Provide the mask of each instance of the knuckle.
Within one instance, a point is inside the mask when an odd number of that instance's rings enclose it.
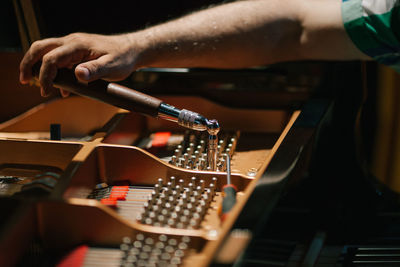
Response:
[[[74,38],[79,37],[80,34],[76,32],[72,33],[71,33],[66,36],[66,38],[70,38],[70,39]]]
[[[66,36],[66,40],[67,39],[70,41],[78,41],[78,42],[82,40],[83,39],[85,35],[84,33],[76,32],[74,33],[72,33]]]
[[[77,32],[78,33],[72,33],[68,35],[65,37],[70,46],[73,47],[78,50],[83,49],[88,49],[89,46],[90,48],[91,41],[90,34]]]
[[[32,43],[31,48],[33,50],[37,50],[41,47],[41,43],[43,43],[39,40],[40,41],[36,41]]]
[[[57,60],[55,56],[50,54],[47,54],[43,56],[42,60],[43,64],[49,65],[53,65],[55,64]]]

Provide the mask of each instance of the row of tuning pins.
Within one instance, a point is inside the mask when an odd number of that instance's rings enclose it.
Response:
[[[215,191],[217,179],[215,176],[207,187],[205,181],[192,176],[190,181],[186,186],[183,179],[178,180],[172,176],[164,186],[162,177],[158,181],[154,186],[154,190],[148,202],[144,204],[143,211],[137,219],[144,224],[162,227],[166,227],[182,229],[196,229],[200,228],[202,222],[216,193]]]
[[[207,153],[207,145],[208,135],[205,133],[200,133],[195,132],[188,134],[186,132],[185,137],[181,144],[176,147],[169,163],[178,167],[194,170],[211,170],[211,166],[208,166]],[[217,153],[217,171],[226,171],[226,155],[232,156],[236,148],[237,142],[237,134],[221,134],[218,142]]]
[[[190,242],[191,240],[189,236],[175,237],[168,236],[163,234],[159,235],[148,235],[139,233],[132,239],[128,237],[123,238],[123,242],[120,247],[123,252],[124,257],[123,258],[120,266],[125,267],[144,266],[148,267],[165,266],[171,267],[180,266],[190,247]]]
[[[175,267],[182,266],[184,258],[190,253],[192,244],[190,236],[174,236],[162,234],[151,234],[139,232],[133,236],[123,238],[119,248],[111,247],[97,247],[82,245],[78,246],[61,259],[57,266],[105,267]]]

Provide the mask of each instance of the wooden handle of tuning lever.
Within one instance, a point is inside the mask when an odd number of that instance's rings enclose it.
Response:
[[[162,101],[156,98],[115,83],[110,83],[103,80],[99,80],[85,84],[78,81],[75,76],[72,70],[66,69],[59,69],[56,77],[54,80],[54,86],[76,94],[94,99],[131,111],[137,112],[155,117],[158,115],[158,109]],[[36,64],[33,68],[33,74],[36,78],[39,76],[40,64]]]

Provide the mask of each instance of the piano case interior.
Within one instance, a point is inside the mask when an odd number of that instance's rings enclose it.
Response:
[[[185,129],[175,123],[130,112],[105,103],[75,95],[65,98],[54,96],[39,103],[25,105],[18,114],[0,122],[0,207],[2,214],[0,222],[0,266],[9,266],[99,266],[323,266],[359,266],[365,261],[387,263],[398,261],[398,231],[393,222],[398,218],[397,207],[385,204],[359,168],[353,147],[355,142],[353,134],[362,88],[362,70],[360,62],[295,62],[244,70],[177,69],[148,69],[137,72],[119,83],[159,98],[171,105],[192,110],[220,122],[217,170],[209,170],[206,165],[207,134]],[[128,30],[127,21],[131,12],[139,12],[130,30],[161,21],[196,8],[194,4],[157,1],[140,4],[143,14],[123,1],[103,2],[96,17],[85,4],[78,10],[75,1],[61,2],[69,16],[53,23],[60,7],[58,2],[46,1],[15,0],[13,4],[21,36],[21,47],[25,47],[35,39],[81,31],[105,33]],[[236,202],[228,214],[221,214],[227,175],[227,155],[231,160],[231,180],[236,189]],[[117,11],[121,12],[114,24],[104,22],[104,16],[111,16]],[[167,12],[151,12],[154,4],[165,5]],[[82,22],[80,13],[90,14],[94,17],[91,23]],[[195,5],[207,5],[218,1],[200,1]],[[78,19],[71,23],[71,16]]]

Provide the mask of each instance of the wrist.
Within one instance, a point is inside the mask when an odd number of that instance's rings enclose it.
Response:
[[[154,60],[154,56],[151,52],[152,43],[151,32],[146,30],[125,34],[128,41],[129,52],[132,59],[132,66],[133,70],[135,70],[143,68],[150,67]]]

